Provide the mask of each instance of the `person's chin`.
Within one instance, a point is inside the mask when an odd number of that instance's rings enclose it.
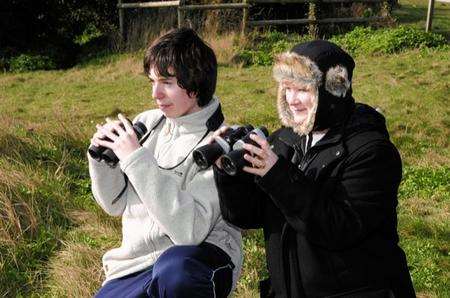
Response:
[[[177,118],[181,116],[178,114],[176,113],[178,112],[166,110],[161,110],[165,117],[168,118]]]
[[[301,125],[305,120],[306,122],[307,117],[302,115],[300,116],[299,114],[298,116],[294,116],[294,121],[297,125]]]

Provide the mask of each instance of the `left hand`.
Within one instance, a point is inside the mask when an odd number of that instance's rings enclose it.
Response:
[[[216,138],[221,136],[222,135],[229,129],[231,129],[227,126],[221,126],[220,128],[216,130],[213,134],[208,140],[208,144],[212,144],[215,140]],[[215,162],[215,165],[220,169],[222,169],[221,160],[220,156]]]
[[[108,122],[114,129],[117,134],[113,133],[112,131],[108,130],[102,126],[97,125],[97,130],[112,140],[112,142],[104,140],[96,139],[96,143],[101,146],[111,149],[121,161],[123,160],[136,150],[140,148],[141,146],[138,141],[136,134],[132,126],[128,121],[122,114],[118,114],[118,119],[123,123],[124,127],[123,129],[117,122],[115,123]]]
[[[278,161],[278,157],[275,153],[271,148],[270,144],[263,138],[255,134],[251,134],[250,138],[257,143],[260,147],[255,146],[247,143],[243,145],[243,148],[249,152],[244,155],[244,157],[253,167],[246,166],[242,169],[246,172],[263,177],[274,165]]]

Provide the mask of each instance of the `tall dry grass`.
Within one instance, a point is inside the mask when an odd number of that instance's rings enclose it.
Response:
[[[77,159],[80,142],[78,133],[76,129],[67,129],[64,124],[59,125],[54,123],[34,124],[5,116],[0,122],[0,296],[14,296],[20,293],[26,293],[28,288],[38,289],[42,287],[46,272],[42,269],[45,265],[45,261],[59,245],[59,239],[70,225],[70,221],[67,214],[68,201],[72,197],[71,190],[73,178],[77,175]]]
[[[218,63],[226,65],[232,63],[233,59],[237,52],[237,45],[241,45],[245,42],[245,38],[239,35],[242,17],[242,12],[238,10],[211,11],[185,11],[183,26],[192,28],[198,32],[212,47],[215,51],[218,58]],[[124,41],[117,38],[113,40],[112,48],[133,52],[144,49],[156,38],[171,29],[177,27],[177,13],[176,9],[168,8],[158,8],[160,9],[142,10],[135,10],[127,13],[125,18],[126,28],[126,37]]]
[[[49,260],[48,266],[49,270],[48,279],[46,285],[47,295],[54,297],[92,297],[96,292],[104,279],[104,275],[102,270],[101,257],[106,250],[118,245],[120,235],[117,231],[117,227],[106,223],[93,213],[84,211],[74,211],[69,214],[75,226],[66,236],[59,251]]]

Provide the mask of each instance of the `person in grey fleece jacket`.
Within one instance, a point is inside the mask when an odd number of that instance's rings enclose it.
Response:
[[[122,216],[122,242],[120,247],[109,250],[103,257],[103,267],[106,278],[95,297],[227,297],[235,286],[239,275],[242,263],[241,234],[237,228],[225,222],[221,217],[217,190],[215,186],[212,169],[200,170],[193,161],[192,150],[207,143],[212,132],[222,125],[223,119],[218,99],[214,96],[217,74],[217,64],[214,52],[190,29],[183,28],[173,30],[159,38],[147,49],[144,60],[144,70],[152,83],[152,95],[159,109],[146,111],[138,115],[133,122],[142,122],[148,130],[145,136],[139,141],[133,128],[121,114],[116,121],[108,119],[105,125],[97,125],[97,131],[91,140],[91,145],[112,149],[119,159],[119,166],[113,167],[88,155],[93,195],[98,204],[111,216]]]

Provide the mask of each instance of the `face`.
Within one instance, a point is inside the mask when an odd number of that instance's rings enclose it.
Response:
[[[152,86],[152,96],[155,100],[158,107],[164,114],[167,118],[175,118],[190,114],[200,110],[201,109],[198,105],[196,96],[189,96],[186,90],[178,86],[176,77],[162,77],[158,75],[152,67],[149,76]]]
[[[302,124],[306,120],[308,116],[312,111],[314,104],[314,100],[315,96],[313,91],[309,89],[305,86],[301,86],[297,84],[287,82],[283,82],[283,87],[286,91],[286,100],[288,104],[293,117],[296,124]]]

